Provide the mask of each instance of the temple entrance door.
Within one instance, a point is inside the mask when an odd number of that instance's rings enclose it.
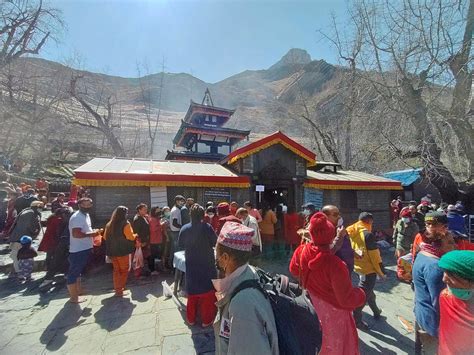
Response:
[[[262,185],[265,187],[265,191],[261,195],[261,202],[259,199],[259,193],[256,191],[256,197],[257,205],[260,209],[265,202],[271,207],[270,208],[275,210],[277,205],[281,203],[287,206],[295,207],[295,196],[293,178],[292,174],[286,167],[281,165],[277,162],[273,162],[260,171],[258,180],[254,181],[255,185]]]

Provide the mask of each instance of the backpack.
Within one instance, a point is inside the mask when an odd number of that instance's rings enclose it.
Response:
[[[290,283],[288,277],[284,275],[278,275],[272,276],[263,270],[255,267],[260,280],[246,280],[239,284],[234,290],[231,295],[230,300],[241,291],[248,288],[254,288],[260,291],[270,302],[273,312],[277,329],[279,349],[280,354],[303,355],[313,355],[319,353],[322,342],[322,332],[318,317],[310,301],[306,295],[297,284]]]

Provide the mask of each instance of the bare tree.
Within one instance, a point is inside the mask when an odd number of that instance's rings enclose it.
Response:
[[[59,10],[49,7],[43,5],[43,1],[19,0],[5,0],[0,3],[0,69],[6,65],[23,56],[29,54],[38,54],[44,45],[50,38],[54,38],[54,34],[59,30],[63,28],[63,24]]]
[[[73,75],[70,81],[68,92],[71,98],[80,104],[85,113],[85,117],[73,113],[65,116],[68,123],[95,130],[101,133],[107,141],[111,148],[115,156],[122,157],[126,156],[122,143],[119,137],[115,133],[113,129],[117,127],[114,122],[114,106],[116,103],[112,95],[101,93],[99,99],[94,103],[95,100],[87,96],[87,91],[81,92],[78,88],[78,81],[84,76],[77,75]]]
[[[143,105],[144,113],[147,121],[148,137],[150,140],[149,156],[153,159],[155,144],[155,142],[157,135],[162,104],[162,97],[163,91],[165,63],[163,58],[161,65],[161,72],[158,87],[153,87],[150,76],[150,71],[146,63],[143,65],[144,69],[144,73],[140,70],[140,66],[137,64],[137,71],[139,79],[141,101]],[[158,90],[156,103],[154,101],[153,90]],[[146,74],[143,77],[142,74]]]
[[[474,31],[474,0],[402,0],[394,2],[387,0],[356,0],[350,8],[352,31],[346,32],[353,35],[349,43],[360,45],[356,56],[346,56],[349,66],[365,84],[370,86],[382,104],[400,119],[409,122],[415,130],[420,160],[428,177],[446,201],[454,201],[463,196],[463,191],[474,194],[471,183],[474,179],[474,131],[468,115],[468,106],[472,82],[472,39]],[[456,171],[447,153],[452,151],[465,162],[465,171]],[[331,38],[342,59],[341,42],[336,35]],[[446,146],[454,143],[459,148],[454,151]],[[346,47],[344,51],[350,53],[354,47]],[[443,102],[443,98],[449,98],[449,102]],[[444,139],[438,134],[444,132]]]

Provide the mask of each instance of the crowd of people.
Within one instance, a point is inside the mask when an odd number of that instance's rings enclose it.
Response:
[[[241,284],[250,281],[261,280],[256,267],[261,259],[289,255],[289,271],[309,299],[318,317],[323,335],[319,354],[358,354],[358,330],[369,331],[369,326],[363,319],[363,308],[368,305],[375,320],[381,319],[383,310],[377,305],[374,289],[377,281],[387,278],[377,238],[373,230],[374,216],[368,212],[361,212],[355,223],[345,227],[339,208],[332,205],[324,206],[319,212],[311,202],[303,205],[300,214],[283,204],[273,210],[264,204],[259,211],[248,200],[241,205],[237,201],[201,204],[177,194],[173,206],[154,206],[150,208],[144,203],[138,204],[132,217],[126,206],[117,206],[103,229],[93,229],[90,214],[93,202],[88,196],[66,203],[64,194],[59,194],[51,204],[51,214],[38,250],[46,252],[47,273],[40,287],[51,284],[56,274],[65,274],[70,303],[83,302],[81,279],[95,247],[105,244],[106,260],[112,264],[115,297],[126,297],[127,280],[132,271],[135,278],[149,278],[162,272],[173,271],[175,252],[184,251],[185,259],[186,321],[189,325],[214,326],[217,354],[278,354],[281,338],[270,298],[260,288],[250,287],[242,289]],[[402,281],[413,285],[417,353],[464,354],[472,352],[474,329],[474,245],[467,240],[462,205],[458,203],[437,208],[425,199],[419,204],[411,202],[404,207],[402,201],[394,200],[391,205],[394,214],[393,244],[397,261],[397,276]],[[4,235],[9,238],[13,268],[10,276],[24,282],[30,281],[36,250],[30,245],[41,229],[40,213],[45,204],[36,198],[34,192],[28,189],[18,197],[17,191],[6,190],[9,196],[7,207],[15,209],[13,221],[8,220],[9,213],[4,214]],[[352,282],[353,273],[358,274],[358,284]]]

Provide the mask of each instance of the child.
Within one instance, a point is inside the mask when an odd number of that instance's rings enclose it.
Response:
[[[31,280],[31,274],[33,270],[33,259],[37,256],[37,252],[31,245],[32,241],[31,237],[25,235],[21,237],[20,242],[22,246],[18,253],[19,266],[20,270],[18,277],[20,281],[27,281]]]

